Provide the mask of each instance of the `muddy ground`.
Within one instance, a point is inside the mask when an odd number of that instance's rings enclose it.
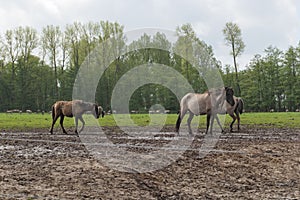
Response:
[[[200,147],[203,136],[200,130],[190,149],[180,156],[177,161],[160,170],[144,173],[134,173],[122,172],[109,168],[89,154],[79,138],[74,135],[63,135],[57,129],[55,135],[49,135],[45,129],[30,133],[0,133],[0,199],[300,199],[300,129],[277,129],[249,128],[239,133],[228,133],[221,135],[220,139],[212,152],[203,158],[199,158],[199,153],[196,149]],[[118,130],[111,128],[105,128],[106,133],[117,140],[121,140],[125,137],[118,138],[118,134],[123,134]],[[152,143],[163,143],[167,140],[159,140],[152,141],[143,141],[143,145],[147,146],[147,142]],[[165,128],[165,137],[170,137],[173,128]],[[140,147],[131,149],[137,152],[146,150]],[[122,143],[127,143],[126,138]]]

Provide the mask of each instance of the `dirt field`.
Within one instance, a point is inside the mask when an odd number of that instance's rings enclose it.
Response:
[[[198,149],[204,136],[200,133],[193,142],[190,150],[186,151],[177,161],[160,170],[146,173],[130,173],[117,171],[107,167],[88,153],[85,147],[75,135],[64,135],[57,132],[53,135],[49,135],[46,130],[37,131],[33,133],[0,133],[0,199],[300,199],[300,130],[290,129],[256,129],[252,128],[240,133],[228,133],[221,136],[213,152],[200,159]],[[108,127],[105,132],[120,141],[122,137],[118,138],[119,131]],[[140,147],[131,149],[133,151],[146,151]],[[164,139],[155,141],[155,143],[166,142]],[[143,144],[152,143],[154,141],[143,141]],[[166,128],[166,132],[171,133],[172,129]]]

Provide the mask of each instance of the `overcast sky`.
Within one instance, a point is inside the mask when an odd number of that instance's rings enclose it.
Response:
[[[296,46],[300,39],[300,0],[7,0],[0,0],[0,32],[19,26],[30,26],[39,30],[46,25],[58,25],[62,27],[75,21],[84,22],[106,20],[119,23],[125,27],[125,31],[147,27],[151,27],[174,30],[179,26],[186,23],[191,23],[198,37],[213,47],[217,59],[221,61],[223,65],[228,64],[232,64],[232,58],[229,54],[230,47],[225,46],[222,30],[227,22],[233,22],[238,24],[242,31],[242,37],[246,46],[245,51],[238,61],[240,68],[243,68],[255,54],[263,54],[264,49],[271,45],[275,46],[282,50],[286,50],[290,46]]]

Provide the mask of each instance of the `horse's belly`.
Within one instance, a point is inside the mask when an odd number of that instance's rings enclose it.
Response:
[[[207,111],[205,106],[201,105],[198,104],[198,103],[194,103],[189,105],[189,109],[193,114],[198,115],[203,115],[207,114]]]
[[[64,113],[63,111],[63,115],[67,117],[73,117],[73,115],[72,111],[65,111]]]

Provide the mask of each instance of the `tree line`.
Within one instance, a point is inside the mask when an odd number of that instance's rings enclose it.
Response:
[[[111,38],[118,38],[102,49],[113,49],[119,51],[125,48],[129,49],[128,53],[117,57],[112,63],[107,63],[107,51],[103,51],[98,55],[105,64],[110,65],[99,81],[96,94],[96,101],[100,103],[106,111],[111,109],[111,98],[112,92],[119,79],[130,70],[137,66],[145,64],[149,65],[149,73],[156,73],[151,67],[153,63],[157,63],[172,67],[187,79],[195,92],[204,92],[207,88],[204,80],[194,66],[196,65],[204,68],[211,66],[218,68],[225,85],[233,87],[237,93],[243,97],[246,104],[245,109],[249,111],[268,111],[272,109],[282,111],[287,109],[293,111],[299,108],[300,96],[299,81],[300,44],[295,47],[291,47],[285,52],[270,46],[265,51],[265,55],[255,55],[245,70],[238,71],[235,57],[235,66],[222,66],[213,53],[213,48],[198,37],[190,24],[179,26],[175,31],[178,36],[176,42],[170,42],[164,34],[158,32],[154,36],[142,35],[139,39],[128,44],[124,31],[124,26],[115,22],[102,21],[83,23],[75,22],[64,27],[49,25],[45,27],[39,32],[34,28],[21,26],[4,32],[0,37],[0,111],[5,111],[9,109],[31,110],[36,111],[41,110],[48,111],[53,103],[58,100],[71,100],[74,82],[78,71],[82,63],[94,59],[89,56],[94,48]],[[130,100],[130,109],[145,113],[153,105],[159,103],[169,110],[176,112],[179,108],[178,98],[167,88],[158,84],[146,84],[135,91]],[[169,78],[168,81],[180,89],[181,85],[177,85],[176,80]],[[146,45],[164,47],[162,48],[138,48]],[[191,60],[184,59],[181,55],[192,56]],[[231,53],[236,56],[241,55],[241,51]],[[110,53],[118,53],[109,50]]]

